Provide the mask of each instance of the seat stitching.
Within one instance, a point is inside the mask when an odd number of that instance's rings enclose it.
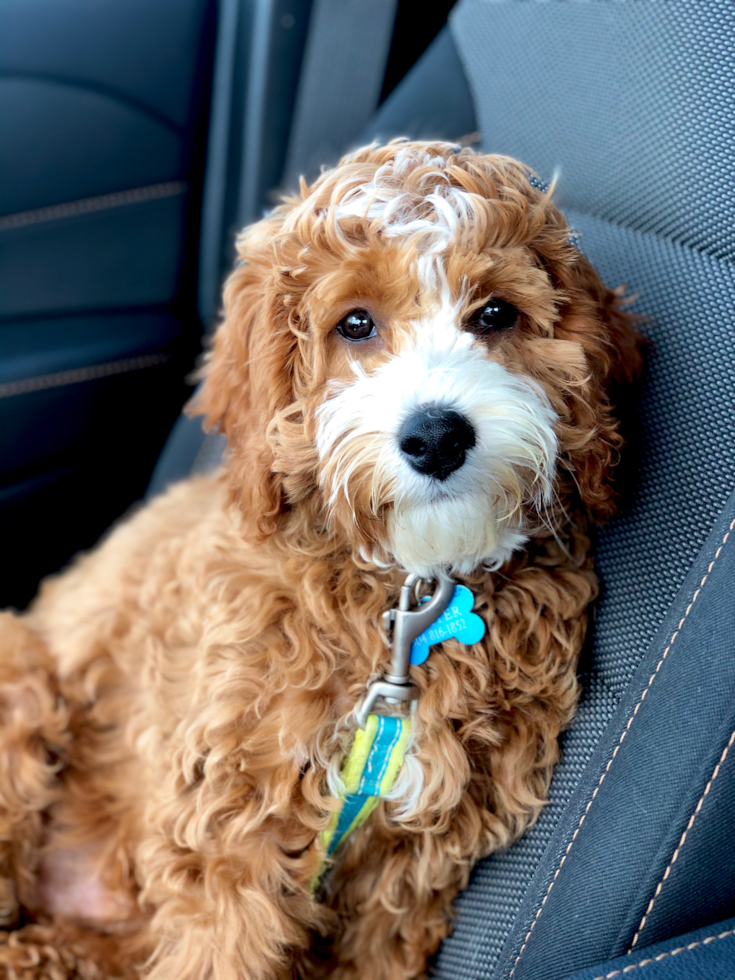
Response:
[[[706,945],[729,937],[735,935],[735,930],[729,930],[718,935],[708,937],[703,940],[697,941],[670,951],[659,954],[654,957],[647,958],[637,963],[618,969],[606,974],[594,978],[594,980],[611,980],[616,977],[620,976],[629,972],[660,961],[668,957],[677,955],[685,951],[691,950],[699,946]]]
[[[509,975],[509,980],[513,978],[517,967],[543,909],[565,862],[583,825],[587,815],[621,746],[643,702],[671,649],[713,568],[735,526],[735,519],[733,519],[690,602],[687,607],[685,613],[671,636],[669,641],[627,723],[614,750],[601,775],[598,783],[583,813],[536,913]]]
[[[729,750],[735,741],[735,731],[733,731],[727,744],[693,812],[661,880],[658,884],[639,925],[638,929],[629,948],[628,953],[632,951],[636,944],[658,897],[686,841],[687,836],[693,825],[713,784],[719,773],[720,769],[726,758]]]
[[[154,354],[139,356],[82,368],[77,368],[0,384],[0,399],[57,387],[75,384],[123,373],[155,367],[166,363],[172,359],[172,353],[161,352]]]
[[[0,233],[34,224],[52,221],[83,214],[112,209],[124,206],[185,194],[188,190],[186,181],[171,181],[153,185],[91,197],[69,202],[16,213],[0,217]]]

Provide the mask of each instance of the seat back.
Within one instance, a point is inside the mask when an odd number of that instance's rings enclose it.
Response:
[[[635,411],[640,433],[633,490],[620,516],[600,533],[596,557],[604,589],[590,649],[581,666],[585,692],[578,716],[563,742],[564,758],[553,779],[550,803],[533,829],[512,850],[484,861],[458,905],[458,925],[437,959],[436,974],[448,978],[551,978],[627,951],[732,732],[732,626],[724,614],[735,461],[733,329],[735,208],[731,118],[735,101],[735,7],[719,0],[684,0],[676,5],[645,2],[585,3],[461,0],[450,24],[473,94],[484,149],[520,157],[547,179],[558,173],[557,198],[581,236],[580,245],[611,286],[626,284],[638,298],[632,308],[646,317],[642,330],[651,338],[647,377]],[[735,877],[728,862],[711,870],[719,883],[697,907],[688,906],[689,927],[723,917],[735,896]],[[664,887],[656,900],[657,933],[644,937],[649,943],[680,931],[681,907]]]

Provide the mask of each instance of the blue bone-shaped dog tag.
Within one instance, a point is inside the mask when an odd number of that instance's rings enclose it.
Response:
[[[471,611],[475,601],[472,593],[466,586],[458,585],[448,606],[435,622],[419,635],[411,644],[410,663],[416,665],[424,663],[428,656],[430,647],[447,639],[454,638],[467,645],[475,643],[482,639],[486,631],[486,626],[481,617]]]

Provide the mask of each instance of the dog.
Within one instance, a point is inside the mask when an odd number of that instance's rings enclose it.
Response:
[[[96,980],[104,976],[175,980],[277,980],[291,976],[399,980],[425,976],[428,960],[451,929],[452,904],[478,859],[513,842],[541,813],[558,753],[558,735],[572,719],[579,694],[576,667],[597,585],[587,531],[616,510],[612,475],[622,442],[610,392],[634,379],[641,367],[640,340],[619,291],[608,290],[578,247],[549,190],[521,163],[443,143],[397,141],[356,151],[239,236],[239,262],[225,286],[224,310],[192,409],[228,437],[223,471],[178,484],[113,530],[99,547],[44,584],[29,613],[0,620],[0,965],[8,977]],[[410,584],[450,578],[468,588],[486,636],[466,646],[451,638],[433,647],[424,665],[407,667],[409,701],[383,702],[384,713],[411,718],[410,742],[390,792],[328,859],[321,842],[340,805],[343,766],[358,727],[356,714],[372,682],[387,675],[389,625],[408,573]]]

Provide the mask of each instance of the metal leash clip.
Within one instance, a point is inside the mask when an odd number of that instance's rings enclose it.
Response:
[[[380,699],[392,706],[419,699],[420,690],[411,680],[408,672],[411,642],[436,621],[447,608],[454,594],[455,583],[443,570],[437,575],[437,587],[429,600],[411,607],[412,593],[415,587],[421,580],[420,576],[413,574],[408,575],[401,589],[398,608],[386,611],[383,615],[383,626],[391,641],[391,658],[387,671],[369,685],[366,695],[354,712],[358,726],[363,730],[370,714]]]

